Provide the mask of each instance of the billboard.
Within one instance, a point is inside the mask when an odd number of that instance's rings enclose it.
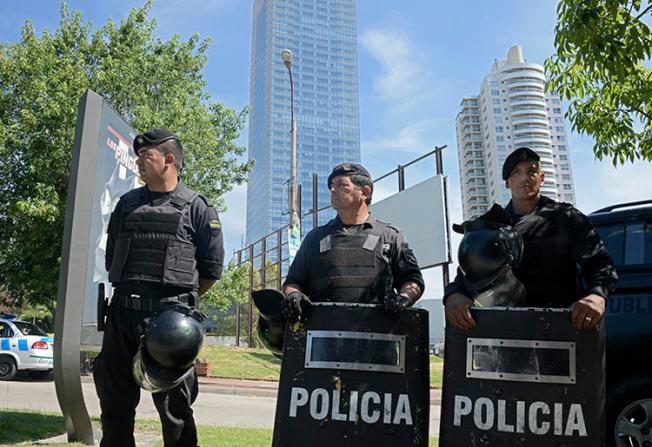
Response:
[[[395,225],[403,231],[422,269],[449,263],[449,256],[444,195],[444,177],[440,174],[430,178],[371,205],[371,211],[377,219]]]
[[[106,296],[111,296],[111,288],[104,262],[108,223],[112,212],[120,197],[133,188],[140,186],[136,162],[136,156],[133,150],[132,143],[136,133],[127,122],[103,99],[99,119],[99,132],[95,146],[83,149],[96,151],[96,158],[93,187],[92,205],[90,219],[89,250],[86,259],[86,277],[83,294],[84,298],[81,335],[82,350],[92,350],[101,345],[102,333],[97,331],[97,305],[98,285],[104,283]]]

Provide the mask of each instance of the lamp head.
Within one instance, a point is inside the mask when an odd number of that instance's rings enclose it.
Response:
[[[281,51],[281,56],[285,66],[289,69],[291,68],[292,62],[292,51],[288,49],[285,49]]]

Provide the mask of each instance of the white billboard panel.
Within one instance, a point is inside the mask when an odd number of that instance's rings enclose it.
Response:
[[[445,213],[444,190],[444,179],[442,175],[437,175],[386,198],[377,203],[371,205],[371,211],[376,218],[400,228],[405,234],[410,246],[413,250],[422,269],[448,263],[449,259]]]

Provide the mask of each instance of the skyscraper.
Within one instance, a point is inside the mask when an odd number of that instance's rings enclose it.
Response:
[[[253,11],[252,57],[250,89],[249,156],[256,161],[248,183],[247,206],[247,242],[251,243],[288,222],[288,181],[290,177],[290,84],[287,70],[281,59],[281,51],[288,47],[293,53],[292,71],[294,83],[295,116],[297,121],[297,147],[298,181],[302,186],[302,212],[312,209],[312,173],[319,175],[318,202],[320,208],[329,204],[329,194],[325,182],[333,166],[344,161],[360,162],[357,49],[355,0],[255,0]],[[310,224],[304,220],[304,229]]]
[[[526,146],[537,152],[541,156],[540,166],[546,177],[541,189],[542,194],[554,199],[575,204],[575,199],[567,135],[560,98],[555,92],[544,92],[545,79],[543,66],[524,60],[522,48],[518,45],[510,48],[506,60],[497,60],[482,82],[479,95],[466,97],[461,100],[461,108],[456,120],[459,166],[464,220],[483,214],[494,203],[506,205],[511,196],[502,179],[502,165],[507,155],[518,147]]]

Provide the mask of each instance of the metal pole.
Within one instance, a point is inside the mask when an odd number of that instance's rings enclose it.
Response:
[[[449,265],[450,261],[450,245],[449,224],[448,207],[447,184],[447,178],[443,174],[443,158],[441,149],[436,151],[436,173],[443,176],[444,203],[445,213],[445,223],[448,253],[448,263],[442,264],[442,278],[444,289],[449,285],[450,279]]]
[[[282,264],[282,236],[283,232],[280,228],[277,232],[277,286],[278,290],[282,290],[282,270],[281,272]]]
[[[315,173],[313,173],[312,178],[312,229],[316,228],[318,225],[318,211],[317,213],[318,207],[318,175]]]
[[[240,346],[241,325],[240,318],[241,318],[240,313],[240,304],[236,302],[236,315],[235,319],[236,329],[236,338],[235,342],[236,348]],[[237,252],[237,267],[240,268],[242,264],[242,249]]]
[[[404,166],[400,165],[398,165],[398,187],[399,191],[403,191],[405,188],[405,177]]]
[[[247,329],[248,335],[248,347],[251,348],[253,340],[252,330],[253,322],[253,304],[252,293],[254,285],[254,248],[252,243],[249,247],[249,266],[250,264],[249,273],[249,292],[248,315],[248,325]]]
[[[261,252],[261,265],[262,263],[260,278],[261,286],[264,290],[266,287],[266,265],[267,255],[266,257],[267,246],[266,241],[267,243],[267,237],[265,237],[261,242],[261,247],[262,245]]]
[[[294,113],[294,90],[291,66],[289,63],[287,66],[289,75],[290,83],[291,107],[291,168],[290,191],[290,227],[294,224],[297,217],[297,159],[296,149],[297,139],[296,132],[297,128]]]

